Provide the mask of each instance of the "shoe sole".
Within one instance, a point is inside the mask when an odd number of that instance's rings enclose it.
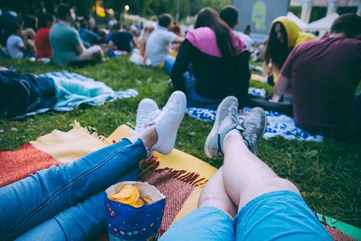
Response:
[[[238,99],[236,97],[230,96],[231,97],[226,97],[219,105],[217,108],[215,121],[213,126],[206,140],[204,148],[204,152],[208,158],[213,158],[215,154],[211,152],[212,148],[209,148],[213,146],[218,146],[218,139],[217,137],[219,130],[221,122],[221,113],[220,113],[223,109],[225,105],[229,106],[231,105],[227,103],[233,102],[238,103]]]

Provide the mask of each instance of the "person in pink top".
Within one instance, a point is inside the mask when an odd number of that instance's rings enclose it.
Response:
[[[241,39],[237,37],[226,23],[222,21],[218,13],[214,9],[206,8],[199,12],[195,25],[195,29],[187,33],[186,39],[181,46],[171,73],[172,81],[175,89],[184,91],[187,94],[189,106],[215,109],[224,97],[232,95],[237,97],[242,108],[248,100],[248,91],[250,75],[249,62],[250,54]]]

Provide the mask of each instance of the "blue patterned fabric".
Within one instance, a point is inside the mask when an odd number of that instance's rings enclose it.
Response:
[[[275,137],[282,137],[288,140],[308,141],[319,142],[323,142],[323,137],[319,135],[312,135],[301,129],[296,126],[294,119],[285,115],[280,114],[276,112],[272,112],[266,111],[267,120],[267,124],[266,129],[264,135],[264,139],[269,139]],[[208,122],[214,122],[216,114],[216,111],[200,108],[188,108],[187,111],[188,116],[197,120]],[[253,95],[258,96],[262,96],[265,94],[264,90],[253,88],[251,88],[249,92]],[[245,108],[244,111],[249,113],[250,109],[249,108]]]
[[[38,109],[34,111],[18,117],[16,118],[23,118],[52,110],[62,112],[70,111],[82,104],[85,104],[95,106],[103,105],[105,102],[112,101],[119,99],[134,97],[138,95],[137,91],[133,89],[129,89],[124,91],[114,91],[109,87],[103,83],[76,73],[67,72],[53,72],[40,75],[38,77],[46,77],[52,79],[54,82],[57,100],[54,106],[47,108]]]

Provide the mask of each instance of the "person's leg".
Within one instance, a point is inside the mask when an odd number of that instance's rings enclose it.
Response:
[[[225,191],[223,183],[223,178],[222,169],[220,169],[208,182],[206,186],[202,191],[198,204],[198,208],[188,215],[171,226],[169,230],[161,237],[160,241],[181,241],[185,240],[190,241],[234,241],[234,228],[233,217],[236,212],[236,207],[235,207]]]
[[[303,200],[296,186],[289,181],[280,177],[266,164],[252,153],[244,143],[244,139],[238,131],[232,131],[224,138],[224,151],[225,155],[224,164],[224,174],[223,176],[227,193],[231,196],[233,201],[239,203],[239,213],[236,219],[236,240],[243,241],[273,240],[281,241],[304,240],[302,241],[324,240],[331,241],[330,237],[320,223],[316,216]]]
[[[109,147],[104,148],[68,165],[53,167],[49,169],[43,170],[31,176],[13,184],[6,186],[0,189],[0,208],[3,210],[0,216],[0,235],[3,240],[13,240],[21,234],[37,225],[54,216],[65,209],[70,207],[103,190],[112,185],[131,170],[137,167],[139,161],[145,158],[147,154],[147,150],[154,149],[164,153],[170,152],[174,145],[177,131],[184,115],[186,103],[185,95],[180,92],[175,92],[170,98],[167,104],[159,115],[156,120],[152,120],[151,128],[149,127],[141,133],[136,133],[133,137],[128,140],[126,139]]]
[[[205,145],[205,151],[208,156],[214,156],[218,154],[224,154],[223,178],[226,192],[233,202],[238,205],[239,213],[236,219],[236,240],[245,241],[252,240],[329,240],[329,237],[313,213],[304,202],[297,188],[289,181],[281,178],[274,173],[272,169],[255,155],[258,139],[263,135],[265,124],[265,113],[259,108],[252,109],[250,113],[241,118],[237,118],[238,103],[235,97],[228,97],[221,104],[217,111],[216,121]]]
[[[237,212],[237,209],[228,195],[225,189],[223,178],[224,174],[223,173],[223,166],[217,172],[208,182],[202,191],[199,200],[198,207],[200,208],[207,207],[211,207],[216,208],[223,211],[229,215],[229,216],[234,217]]]
[[[235,130],[228,133],[224,140],[224,181],[227,192],[233,200],[233,202],[238,204],[240,209],[251,200],[260,195],[270,192],[284,190],[294,191],[298,193],[298,191],[294,184],[276,175],[271,168],[250,151],[243,138],[237,130]]]
[[[32,240],[41,241],[48,241],[50,236],[52,241],[69,241],[95,240],[98,238],[106,231],[106,214],[104,206],[105,193],[101,192],[78,204],[65,210],[54,217],[46,221],[25,233],[15,240],[18,241],[28,241]],[[137,181],[139,177],[139,169],[137,168],[132,171],[128,174],[120,179],[119,181]]]
[[[71,240],[71,241],[94,240],[100,236],[101,232],[105,231],[106,222],[104,204],[105,193],[101,193],[90,198],[84,202],[76,205],[65,210],[54,217],[42,223],[18,237],[15,241],[30,241],[34,240],[39,241],[46,241],[50,240],[55,241],[66,241]]]
[[[200,95],[196,90],[195,83],[196,81],[193,76],[190,72],[186,72],[184,75],[184,80],[185,78],[187,97],[188,103],[188,107],[204,108],[209,109],[215,110],[221,101],[222,100],[217,100],[208,98]]]
[[[238,100],[234,97],[226,97],[218,107],[214,125],[207,139],[205,146],[205,152],[207,156],[212,157],[219,155],[224,155],[223,175],[225,188],[226,191],[234,203],[238,205],[239,209],[251,200],[264,193],[280,190],[288,190],[298,192],[296,187],[288,181],[280,178],[263,162],[253,153],[257,153],[257,143],[259,139],[263,134],[266,122],[264,110],[257,108],[253,108],[246,116],[239,117],[238,106]]]
[[[0,206],[2,210],[0,217],[0,235],[3,240],[12,240],[24,232],[56,215],[63,210],[72,206],[82,201],[88,197],[104,190],[109,186],[115,183],[128,172],[137,167],[139,160],[146,158],[146,150],[143,142],[139,140],[133,144],[128,140],[124,140],[119,143],[113,145],[102,149],[67,165],[53,167],[45,170],[40,171],[29,177],[7,186],[0,188]]]
[[[169,55],[165,57],[164,62],[164,67],[163,65],[164,71],[167,73],[165,74],[171,75],[173,67],[175,62],[175,58],[171,56],[170,57]]]
[[[97,60],[101,61],[104,57],[104,54],[100,46],[94,45],[96,46],[93,46],[84,50],[84,52],[79,56],[79,60]]]

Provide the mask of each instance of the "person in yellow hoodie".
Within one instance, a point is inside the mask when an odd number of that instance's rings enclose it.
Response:
[[[279,74],[282,67],[292,49],[301,44],[308,41],[314,40],[317,38],[313,35],[308,33],[303,32],[299,26],[294,22],[286,16],[282,16],[275,19],[273,22],[267,43],[264,57],[266,66],[268,67],[268,74],[272,75],[275,83],[279,78]]]

